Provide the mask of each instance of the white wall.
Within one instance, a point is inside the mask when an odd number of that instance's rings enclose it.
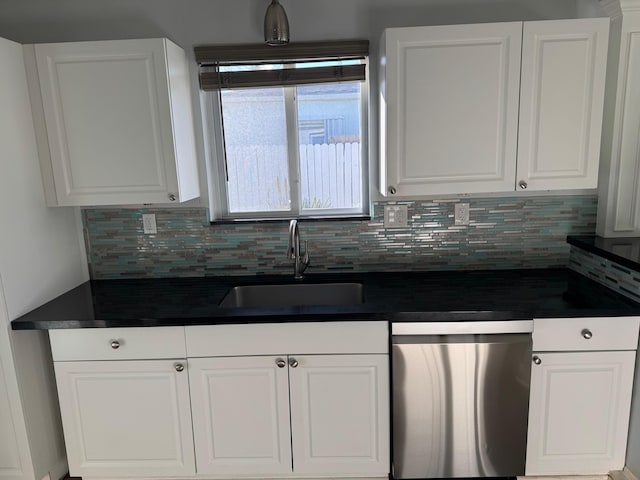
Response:
[[[580,18],[587,18],[607,16],[599,3],[591,0],[577,0],[577,16]]]
[[[9,318],[13,319],[80,283],[85,276],[84,269],[85,260],[81,262],[81,250],[76,211],[66,208],[46,208],[45,203],[31,112],[22,57],[22,47],[11,42],[3,42],[1,50],[4,74],[0,79],[0,94],[2,99],[0,113],[0,223],[2,230],[0,237],[0,268]]]
[[[1,1],[0,35],[24,43],[145,37],[163,35],[171,38],[187,50],[199,43],[237,43],[262,41],[262,23],[269,0],[112,0],[105,2],[78,0],[23,0],[15,2]],[[569,18],[576,15],[577,1],[596,1],[592,0],[295,0],[282,0],[291,24],[292,40],[316,40],[361,37],[377,39],[383,27],[428,24]]]
[[[8,462],[9,466],[0,464],[0,478],[8,480],[38,480],[50,472],[55,478],[63,475],[67,469],[47,332],[11,332],[9,321],[87,280],[86,260],[80,238],[76,212],[71,209],[49,209],[45,205],[21,45],[0,39],[0,106],[0,262],[0,380],[0,410],[12,413],[9,421],[5,418],[0,436],[0,460]]]

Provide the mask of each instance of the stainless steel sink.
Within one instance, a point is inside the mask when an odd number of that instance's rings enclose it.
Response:
[[[359,283],[327,283],[323,284],[295,284],[239,286],[232,288],[219,305],[224,308],[244,308],[275,307],[320,305],[339,305],[362,304],[364,300],[363,285]]]

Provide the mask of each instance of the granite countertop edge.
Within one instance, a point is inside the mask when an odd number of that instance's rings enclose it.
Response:
[[[640,315],[640,305],[569,269],[553,269],[438,272],[406,272],[346,274],[316,274],[307,276],[306,283],[347,282],[360,282],[364,285],[365,301],[362,305],[280,307],[276,308],[226,309],[217,306],[231,287],[239,285],[293,283],[289,276],[205,277],[198,278],[98,280],[87,282],[77,287],[11,322],[12,330],[37,330],[83,328],[108,328],[295,322],[355,321],[424,322],[497,321],[539,318],[596,317],[614,317]]]

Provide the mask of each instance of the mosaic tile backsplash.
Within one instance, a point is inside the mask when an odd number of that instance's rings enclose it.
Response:
[[[595,195],[572,196],[509,197],[476,199],[393,202],[408,205],[409,223],[407,228],[386,229],[383,224],[384,203],[375,203],[371,220],[300,221],[301,240],[309,240],[311,264],[306,273],[322,272],[407,271],[536,268],[567,266],[569,255],[568,234],[594,234],[597,200]],[[207,209],[203,208],[150,209],[85,209],[83,216],[90,272],[93,279],[264,274],[291,274],[292,267],[286,256],[288,222],[232,224],[209,224]],[[470,226],[454,226],[454,204],[459,201],[470,203]],[[155,213],[158,234],[143,235],[142,213]]]
[[[634,270],[610,260],[584,250],[575,246],[571,246],[570,255],[569,268],[615,291],[637,302],[640,302],[640,272]]]

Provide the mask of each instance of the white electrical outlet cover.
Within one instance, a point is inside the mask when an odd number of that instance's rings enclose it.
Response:
[[[156,218],[155,214],[143,214],[142,217],[144,234],[156,234],[157,232]]]
[[[454,221],[455,225],[469,225],[470,220],[469,217],[469,203],[456,203],[454,210]]]

